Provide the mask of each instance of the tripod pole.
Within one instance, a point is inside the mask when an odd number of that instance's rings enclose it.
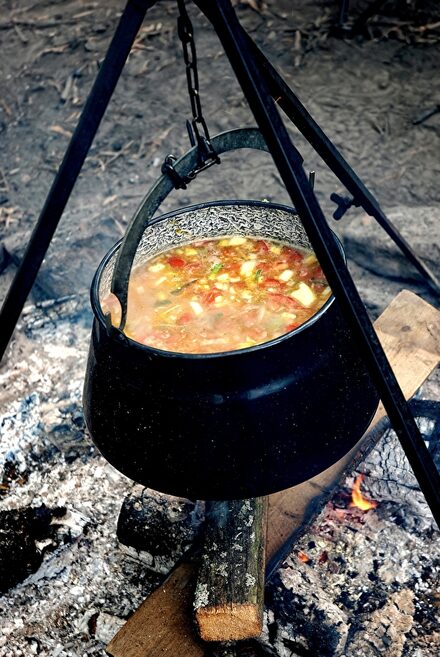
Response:
[[[437,524],[440,526],[440,476],[424,442],[376,334],[360,297],[305,173],[263,77],[243,35],[237,18],[229,0],[217,0],[216,4],[204,0],[194,0],[211,22],[221,41],[279,172],[307,233],[313,248],[349,326],[352,330],[386,410]]]
[[[128,0],[125,8],[80,118],[48,195],[41,213],[30,239],[23,258],[4,301],[0,314],[0,325],[2,329],[0,337],[0,361],[3,356],[29,293],[33,285],[50,243],[79,174],[105,111],[115,88],[135,38],[142,24],[147,9],[154,5],[157,0]]]
[[[308,112],[305,107],[247,33],[240,26],[240,31],[245,39],[252,54],[260,66],[272,97],[277,99],[277,103],[292,122],[301,132],[320,156],[355,199],[356,205],[360,205],[369,215],[373,217],[391,238],[408,260],[415,267],[436,293],[440,295],[440,282],[435,275],[418,256],[396,227],[385,215],[378,202],[371,193],[335,146]]]

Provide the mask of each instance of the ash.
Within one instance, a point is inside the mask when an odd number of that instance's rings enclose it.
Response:
[[[319,656],[360,657],[383,655],[390,657],[435,657],[440,651],[440,634],[438,585],[440,572],[440,544],[438,530],[395,434],[389,430],[355,473],[342,482],[332,499],[297,544],[294,551],[279,570],[270,586],[267,601],[265,635],[261,646],[281,657]],[[351,505],[351,489],[359,472],[367,473],[362,482],[363,496],[377,502],[377,507],[365,512]],[[435,457],[433,424],[426,419],[419,419],[419,426]],[[433,394],[437,385],[435,378],[426,385],[423,395]]]
[[[81,397],[91,322],[85,297],[72,297],[27,308],[0,374],[3,393],[0,421],[2,436],[0,456],[2,468],[0,520],[7,564],[0,573],[3,577],[0,648],[1,657],[35,654],[50,657],[105,655],[105,645],[144,599],[156,587],[194,539],[204,513],[201,505],[143,489],[117,472],[94,449],[86,433],[81,410]],[[392,657],[434,657],[440,649],[437,584],[440,566],[440,541],[431,515],[394,433],[389,429],[358,469],[366,475],[361,485],[364,496],[377,502],[377,507],[365,512],[350,506],[352,485],[359,472],[347,476],[315,522],[307,530],[267,588],[264,636],[257,642],[240,645],[243,654],[285,657],[386,655]],[[434,451],[435,425],[431,407],[427,417],[418,420],[429,446]],[[438,380],[432,376],[417,397],[438,399]],[[417,415],[423,411],[423,401],[417,401]]]
[[[85,655],[105,655],[104,646],[151,590],[163,579],[164,563],[168,570],[191,539],[198,521],[191,503],[144,491],[144,506],[156,519],[155,536],[166,535],[167,547],[160,540],[150,546],[153,557],[149,567],[122,550],[116,536],[117,523],[122,502],[135,488],[133,483],[115,470],[95,451],[84,429],[81,399],[91,322],[85,298],[71,298],[27,308],[0,375],[2,388],[0,466],[0,545],[6,545],[2,556],[7,557],[18,546],[28,546],[26,555],[19,549],[0,571],[4,585],[6,573],[12,579],[21,577],[2,597],[0,628],[0,656],[37,655],[55,657],[77,657]],[[36,533],[34,518],[42,515],[50,521]]]

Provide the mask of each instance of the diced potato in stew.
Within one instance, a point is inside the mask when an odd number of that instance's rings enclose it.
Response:
[[[130,338],[140,343],[168,351],[187,353],[212,353],[242,349],[266,342],[291,331],[305,322],[319,310],[330,296],[331,291],[313,252],[291,246],[272,240],[231,236],[194,242],[159,254],[134,269],[129,282],[127,321],[124,332]],[[111,313],[112,323],[117,327],[120,322],[120,307],[116,298],[110,293],[102,302],[103,313]]]

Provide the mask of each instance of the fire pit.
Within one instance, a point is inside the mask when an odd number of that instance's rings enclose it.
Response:
[[[2,398],[1,417],[2,434],[0,460],[16,466],[16,477],[9,466],[9,484],[2,497],[2,510],[66,507],[66,514],[55,521],[48,539],[37,541],[44,560],[38,571],[2,595],[0,651],[47,654],[68,657],[69,653],[99,654],[114,635],[146,597],[159,584],[194,539],[202,514],[202,506],[133,486],[94,451],[80,421],[81,394],[89,337],[89,318],[86,299],[75,299],[28,309],[1,380],[8,394]],[[332,657],[339,657],[345,640],[347,653],[358,644],[367,655],[366,642],[375,636],[382,650],[396,650],[396,655],[410,654],[435,655],[438,651],[435,588],[438,541],[429,511],[394,433],[388,431],[368,459],[362,458],[356,470],[366,474],[360,490],[367,499],[377,501],[377,508],[366,512],[349,508],[355,472],[352,466],[321,515],[312,526],[302,504],[307,504],[306,490],[311,492],[317,509],[317,494],[327,500],[331,477],[319,486],[319,478],[296,488],[303,491],[292,507],[283,509],[276,518],[270,513],[270,544],[276,552],[293,523],[303,517],[306,529],[268,591],[264,634],[258,642],[239,647],[247,655],[302,653],[307,645],[320,657],[324,650]],[[154,639],[147,652],[153,657],[164,643],[189,657],[197,645],[191,625],[191,599],[187,611],[188,625],[182,626],[182,614],[169,582],[156,591],[164,595],[169,617],[157,612],[162,603],[149,599],[143,606],[147,614],[140,623]],[[429,332],[419,338],[420,352],[410,339],[416,330],[397,332],[397,321],[382,328],[385,339],[398,336],[400,360],[411,373],[424,366],[423,377],[429,372]],[[119,538],[133,547],[126,547],[116,540],[116,521],[125,495],[130,501],[132,524],[118,529]],[[436,323],[424,315],[421,307],[406,306],[404,315],[433,334]],[[425,383],[420,397],[438,399],[438,376]],[[386,618],[399,628],[400,638],[385,632],[380,620]],[[431,420],[425,419],[421,426],[428,441],[432,430]],[[307,563],[299,560],[300,550],[310,559]],[[417,415],[427,413],[421,407],[413,408]],[[272,501],[286,499],[286,492]],[[18,534],[20,543],[30,540]],[[24,367],[24,354],[31,355]]]

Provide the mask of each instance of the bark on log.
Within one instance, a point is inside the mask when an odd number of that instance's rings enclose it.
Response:
[[[180,596],[175,594],[173,583],[180,571],[187,577],[189,571],[195,574],[196,564],[191,564],[184,558],[181,563],[161,587],[147,599],[115,636],[107,647],[108,653],[114,657],[163,657],[164,649],[169,650],[169,654],[184,655],[188,657],[204,657],[206,644],[202,643],[192,627],[191,606],[186,590],[182,589]],[[407,399],[411,398],[440,361],[440,312],[411,292],[405,290],[398,295],[375,323],[375,328],[399,383]],[[269,501],[266,559],[271,559],[283,553],[284,545],[289,548],[322,506],[348,466],[353,462],[363,445],[363,438],[351,452],[333,466],[311,480],[293,488],[270,496]],[[381,404],[370,427],[374,426],[386,415]]]
[[[259,636],[262,630],[263,616],[265,553],[265,546],[267,519],[267,497],[244,500],[208,502],[206,508],[205,542],[197,584],[194,605],[196,621],[201,638],[207,641],[225,641],[238,640]]]

